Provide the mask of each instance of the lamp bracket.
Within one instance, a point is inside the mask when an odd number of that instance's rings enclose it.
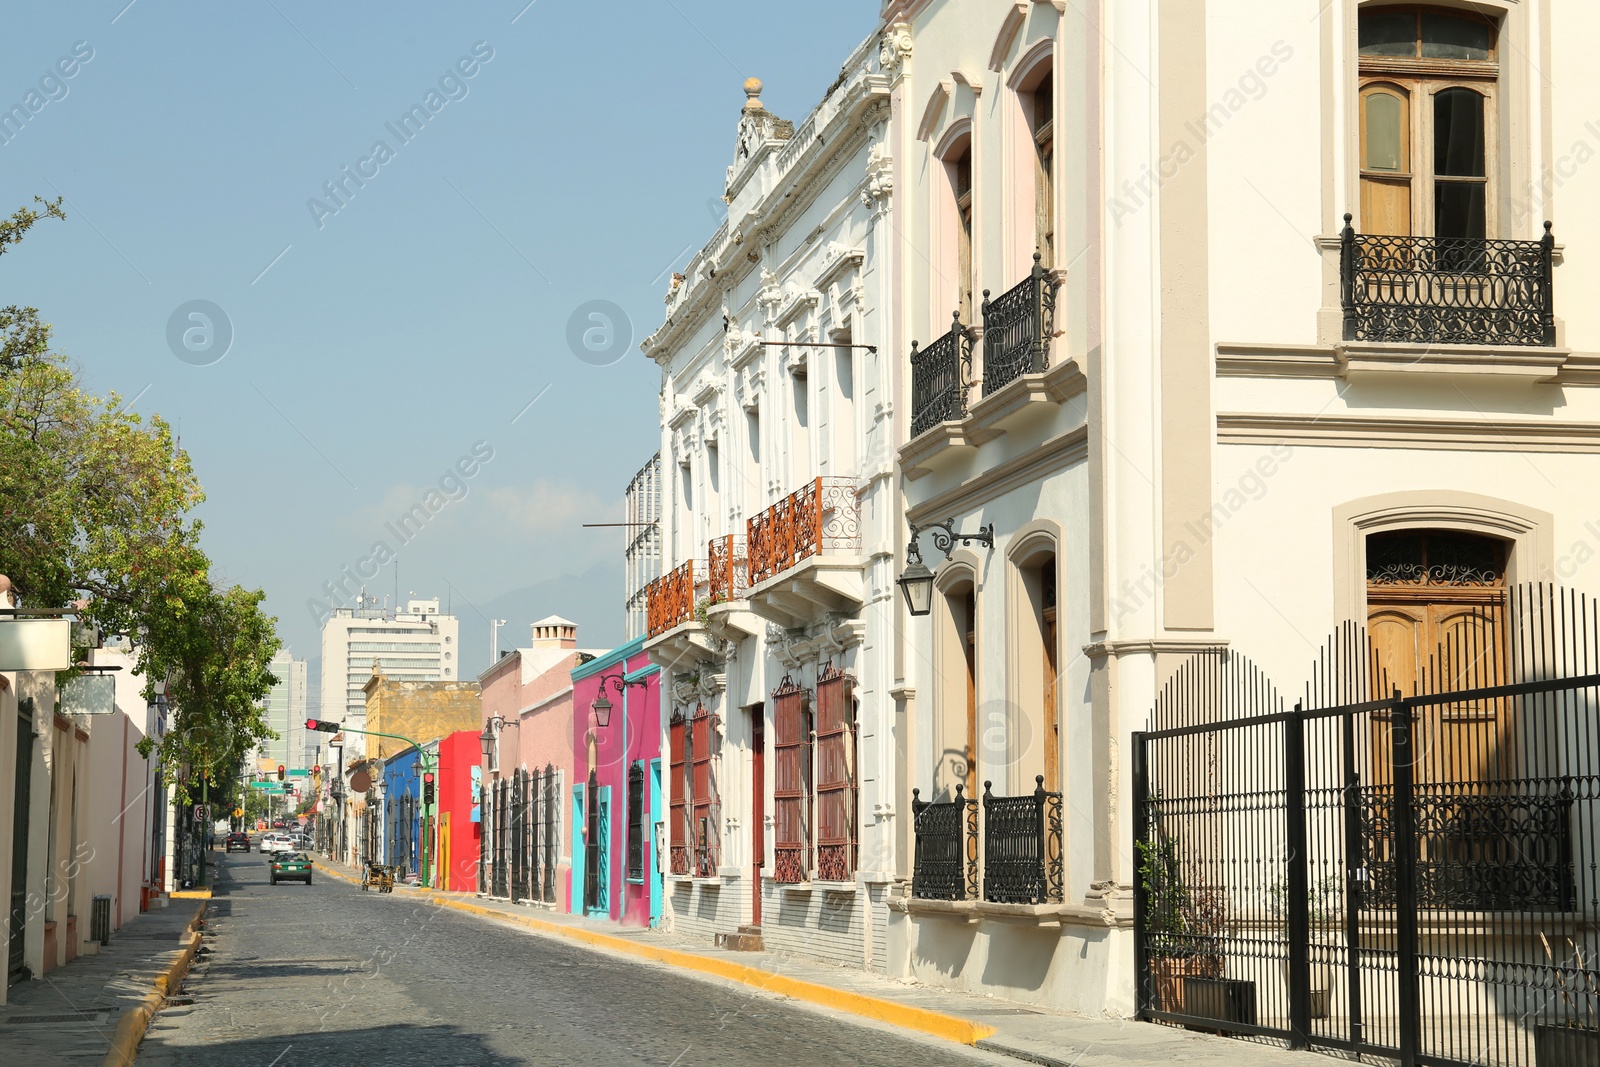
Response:
[[[600,676],[599,691],[603,694],[607,683],[613,683],[620,697],[624,691],[626,687],[633,687],[648,688],[648,680],[642,679],[628,680],[622,672],[615,674],[607,674]]]
[[[963,545],[978,543],[992,549],[994,545],[994,524],[990,523],[971,533],[955,531],[953,519],[940,522],[934,522],[921,525],[910,524],[910,542],[907,555],[913,560],[921,562],[919,543],[920,534],[932,533],[934,547],[948,558],[957,540]]]

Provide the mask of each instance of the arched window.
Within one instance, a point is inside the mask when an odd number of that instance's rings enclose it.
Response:
[[[935,659],[934,670],[936,690],[935,711],[939,719],[939,750],[934,785],[937,796],[952,797],[956,784],[962,784],[969,798],[978,795],[977,645],[975,584],[969,576],[943,584],[936,604]]]
[[[964,135],[943,156],[953,204],[953,261],[948,265],[955,273],[957,305],[962,323],[971,323],[974,306],[974,242],[973,172],[970,135]]]
[[[1054,268],[1056,236],[1054,144],[1054,99],[1053,76],[1047,63],[1041,76],[1023,95],[1034,164],[1034,230],[1035,246],[1041,256],[1041,265],[1047,269]]]
[[[1359,22],[1361,230],[1367,233],[1484,239],[1495,229],[1493,190],[1494,101],[1499,73],[1496,21],[1477,13],[1426,8],[1384,7],[1363,9]]]

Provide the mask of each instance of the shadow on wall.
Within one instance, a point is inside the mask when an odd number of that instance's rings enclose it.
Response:
[[[991,923],[988,951],[983,974],[984,985],[992,987],[1006,987],[1036,991],[1042,988],[1060,944],[1059,934],[1044,938],[1031,926],[1014,927],[1001,923]]]
[[[976,924],[955,924],[939,918],[924,921],[911,920],[918,923],[917,946],[915,952],[914,967],[918,970],[932,970],[951,978],[960,978],[970,960],[977,931]]]

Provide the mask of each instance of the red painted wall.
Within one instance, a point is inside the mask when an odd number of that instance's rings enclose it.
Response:
[[[441,888],[458,892],[475,892],[477,888],[481,825],[470,820],[474,801],[471,774],[482,758],[479,736],[475,731],[456,731],[442,739],[439,746],[439,778],[435,788],[442,828],[448,815],[449,839],[448,871],[442,871]]]

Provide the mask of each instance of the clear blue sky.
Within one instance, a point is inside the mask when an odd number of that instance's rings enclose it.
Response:
[[[769,110],[800,120],[876,21],[877,0],[607,0],[498,0],[483,3],[99,0],[11,6],[0,48],[0,107],[32,102],[37,111],[0,148],[4,213],[40,195],[65,194],[69,222],[45,222],[0,263],[0,302],[37,305],[94,390],[115,391],[176,424],[206,489],[204,541],[222,577],[262,588],[295,654],[316,659],[318,629],[305,603],[382,540],[399,551],[399,594],[451,597],[464,625],[462,675],[473,678],[488,658],[472,604],[620,560],[620,532],[580,530],[580,522],[618,519],[624,485],[656,448],[658,371],[636,346],[660,322],[667,275],[712,234],[747,75],[762,77]],[[614,302],[632,324],[627,355],[607,366],[577,359],[566,341],[572,312],[592,299]],[[495,453],[406,546],[387,528],[482,440]],[[232,323],[232,347],[214,364],[199,331],[188,363],[168,345],[169,318],[189,300],[212,301]],[[336,213],[307,206],[345,167],[370,175]],[[432,90],[436,111],[408,143],[388,129]],[[581,638],[586,645],[622,639],[620,605]],[[94,53],[62,78],[56,64],[81,41]],[[501,646],[525,642],[527,618],[514,618]],[[394,571],[385,566],[371,587],[393,593]],[[551,603],[541,609],[574,616],[582,605]],[[478,41],[494,55],[471,63]],[[372,159],[380,139],[393,158]]]

